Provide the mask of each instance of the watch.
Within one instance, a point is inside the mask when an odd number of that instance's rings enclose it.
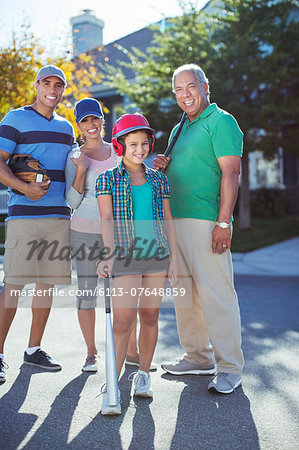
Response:
[[[231,224],[227,222],[220,222],[216,221],[216,225],[223,229],[225,229],[230,228]]]

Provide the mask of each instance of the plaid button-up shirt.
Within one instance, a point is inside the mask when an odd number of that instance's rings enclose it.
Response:
[[[129,172],[124,168],[122,161],[117,167],[105,171],[98,176],[95,187],[96,197],[103,195],[111,195],[112,197],[114,222],[116,254],[125,254],[130,250],[134,248],[134,240],[135,242],[134,230],[132,200],[132,190]],[[164,220],[163,199],[170,199],[170,190],[168,180],[165,174],[150,168],[143,164],[145,170],[144,174],[146,179],[150,184],[153,195],[153,216],[155,237],[160,258],[169,254],[166,235],[164,229]]]

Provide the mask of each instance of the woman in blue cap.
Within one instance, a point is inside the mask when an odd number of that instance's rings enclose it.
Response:
[[[103,141],[104,127],[104,120],[103,113],[100,103],[94,98],[84,98],[77,103],[74,110],[77,126],[80,131],[83,145],[69,153],[65,169],[66,183],[66,198],[69,206],[74,210],[70,224],[70,238],[73,258],[76,266],[78,286],[77,295],[78,318],[87,349],[87,357],[83,366],[82,371],[94,372],[98,371],[98,363],[97,350],[95,342],[95,312],[97,293],[98,278],[96,265],[103,245],[99,210],[95,196],[95,184],[99,173],[116,166],[120,161],[111,144]],[[126,364],[139,366],[139,358],[136,334],[137,329],[135,324],[129,342]],[[150,370],[156,370],[157,365],[153,362]]]
[[[87,347],[87,357],[82,369],[83,371],[96,372],[98,368],[97,348],[95,342],[95,312],[97,292],[98,277],[96,273],[96,265],[103,244],[102,240],[99,210],[95,196],[95,182],[100,173],[117,165],[117,159],[110,143],[103,141],[103,132],[104,122],[103,113],[100,103],[94,98],[84,98],[75,105],[74,112],[77,124],[84,142],[82,146],[69,153],[66,165],[66,198],[69,205],[73,210],[70,228],[70,238],[73,258],[76,266],[78,284],[77,297],[78,317],[83,336]]]

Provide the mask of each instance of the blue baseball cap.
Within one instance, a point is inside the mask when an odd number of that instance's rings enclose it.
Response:
[[[39,71],[36,78],[36,82],[38,82],[38,81],[48,77],[55,76],[61,79],[64,84],[65,87],[66,85],[66,77],[63,71],[63,70],[56,66],[52,65],[49,65],[42,67]]]
[[[100,118],[103,117],[103,112],[100,104],[96,99],[90,98],[85,98],[76,103],[74,110],[74,114],[76,119],[77,124],[78,123],[86,117],[89,116],[96,116]]]

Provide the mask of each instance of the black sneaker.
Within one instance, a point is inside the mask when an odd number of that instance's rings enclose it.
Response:
[[[40,349],[37,349],[32,355],[28,355],[25,350],[24,355],[24,364],[30,365],[50,370],[61,370],[62,366],[56,361],[51,358],[48,354]]]
[[[0,360],[0,383],[2,383],[6,381],[6,370],[8,367],[8,366],[1,357]]]

